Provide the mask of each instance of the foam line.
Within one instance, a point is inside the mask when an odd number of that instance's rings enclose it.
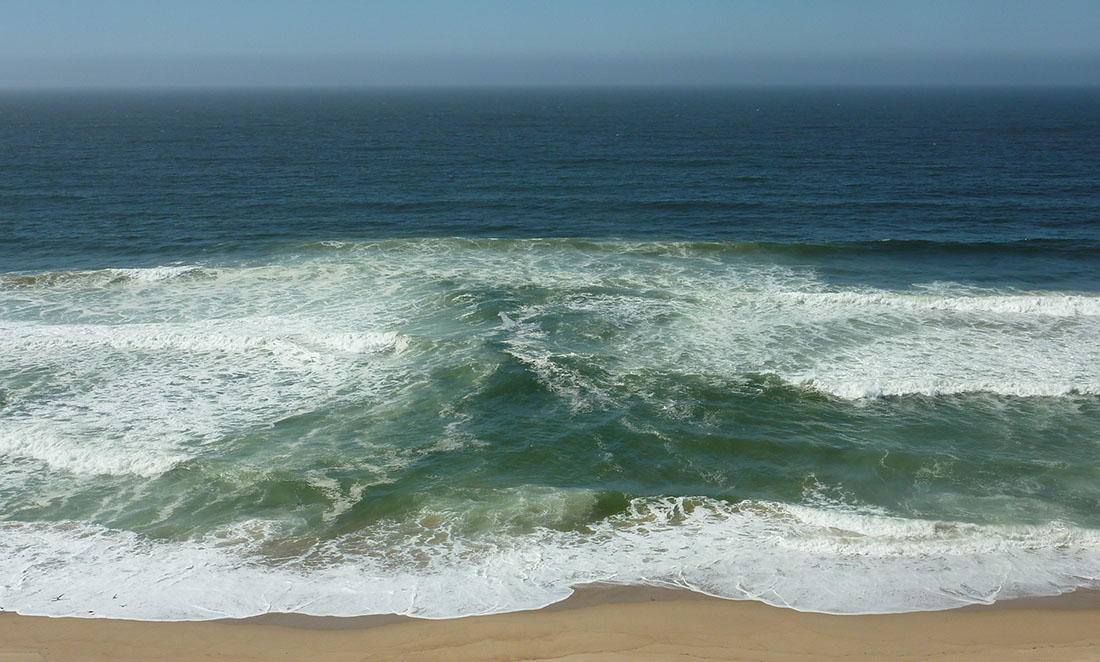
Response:
[[[5,523],[0,526],[0,595],[6,609],[31,614],[173,620],[243,617],[281,611],[340,616],[391,613],[440,618],[537,608],[568,597],[574,585],[590,582],[672,585],[731,599],[751,599],[802,610],[835,613],[879,613],[944,609],[1028,595],[1053,595],[1083,587],[1100,588],[1100,532],[1058,523],[1036,526],[992,526],[906,519],[879,514],[762,502],[730,503],[685,497],[635,499],[626,513],[597,523],[587,535],[539,527],[527,534],[460,536],[457,507],[427,508],[408,521],[381,525],[300,552],[312,560],[308,567],[286,559],[265,561],[264,544],[280,536],[277,523],[247,522],[208,538],[187,542],[150,541],[134,534],[73,523],[55,524]],[[584,497],[543,492],[511,496],[546,500],[552,510]]]

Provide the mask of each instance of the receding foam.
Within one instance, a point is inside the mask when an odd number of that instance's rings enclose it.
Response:
[[[730,599],[749,599],[805,611],[833,613],[880,613],[944,609],[1028,595],[1054,595],[1080,588],[1100,588],[1100,532],[1057,523],[1040,526],[990,526],[905,519],[875,514],[755,501],[734,504],[702,498],[636,498],[624,514],[603,520],[585,534],[542,528],[510,534],[459,535],[461,512],[458,508],[425,509],[406,522],[377,525],[301,552],[308,565],[284,558],[267,560],[262,549],[279,527],[261,521],[243,523],[214,536],[187,542],[153,541],[131,533],[75,523],[0,523],[0,595],[5,609],[27,614],[169,620],[238,618],[276,611],[345,616],[385,613],[441,618],[538,608],[567,597],[577,585],[594,582],[675,586]],[[501,512],[501,518],[521,517],[534,497],[567,517],[571,503],[585,497],[541,492]]]

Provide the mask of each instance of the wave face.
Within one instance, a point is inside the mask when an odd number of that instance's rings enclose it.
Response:
[[[813,611],[844,613],[936,609],[1096,586],[1100,548],[1100,297],[1088,291],[1030,290],[936,281],[892,288],[831,278],[823,264],[767,247],[715,243],[602,240],[409,239],[295,244],[263,260],[131,269],[6,274],[0,286],[0,490],[5,506],[0,538],[3,605],[24,613],[197,620],[285,610],[319,614],[399,613],[435,618],[539,607],[563,598],[581,582],[660,584]]]

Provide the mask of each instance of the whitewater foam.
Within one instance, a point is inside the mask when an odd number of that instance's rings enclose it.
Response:
[[[1100,328],[1091,321],[1099,310],[1097,299],[1059,295],[933,297],[887,292],[749,292],[698,291],[671,304],[665,297],[565,294],[562,299],[516,311],[508,342],[511,352],[529,364],[543,382],[579,403],[605,402],[609,386],[639,374],[718,374],[733,379],[749,374],[773,374],[791,383],[847,399],[913,394],[934,395],[981,392],[1020,397],[1100,394]],[[607,347],[600,354],[582,353],[596,366],[614,375],[601,385],[577,376],[567,363],[579,352],[563,338],[597,339]],[[588,314],[587,321],[570,321],[569,336],[540,330],[546,320],[558,323],[563,310]]]
[[[64,425],[55,425],[43,420],[9,422],[0,427],[0,457],[27,458],[43,463],[56,470],[95,475],[122,475],[129,474],[145,477],[156,476],[168,471],[189,457],[172,445],[155,446],[125,435],[107,433],[93,434]]]
[[[1007,315],[1037,315],[1061,317],[1100,316],[1100,297],[1056,293],[1037,295],[985,295],[962,297],[889,292],[855,292],[782,292],[775,295],[779,303],[809,307],[831,307],[941,311],[950,311]]]
[[[594,495],[543,492],[528,493],[494,517],[495,533],[476,536],[457,534],[475,517],[456,508],[425,509],[402,523],[386,523],[266,562],[262,550],[278,533],[278,525],[259,521],[238,525],[217,535],[189,542],[153,541],[134,534],[74,523],[48,524],[6,523],[0,526],[0,596],[6,609],[31,614],[174,620],[245,617],[274,611],[343,616],[384,613],[440,618],[537,608],[566,598],[576,585],[594,582],[675,586],[731,599],[751,599],[802,610],[835,613],[880,613],[951,608],[1027,595],[1053,595],[1079,588],[1099,586],[1100,532],[1054,523],[1042,526],[994,526],[917,520],[756,501],[733,504],[702,498],[653,498],[632,500],[626,512],[593,525],[587,534],[541,527],[524,531],[502,525],[533,514],[537,520],[568,519]]]
[[[774,374],[789,382],[848,399],[909,394],[938,395],[980,391],[1019,397],[1100,394],[1100,328],[1092,320],[1100,310],[1100,298],[1054,294],[942,296],[881,291],[817,292],[714,293],[688,309],[658,336],[628,338],[622,355],[659,356],[662,347],[678,348],[679,364],[665,369],[728,375]],[[630,361],[630,370],[642,370],[641,361]],[[623,316],[637,317],[633,307]]]
[[[209,270],[199,265],[178,265],[146,268],[115,268],[92,270],[31,273],[12,273],[0,274],[0,289],[50,288],[57,287],[85,287],[98,288],[130,282],[156,282],[191,276],[215,275],[217,271]]]
[[[0,349],[21,378],[10,386],[10,410],[0,423],[0,455],[33,458],[59,470],[92,474],[154,476],[204,452],[203,447],[235,431],[274,421],[313,403],[332,402],[337,388],[361,400],[384,390],[391,379],[386,359],[402,352],[409,340],[396,332],[323,332],[312,319],[265,318],[205,320],[188,323],[106,325],[70,324],[0,323]]]

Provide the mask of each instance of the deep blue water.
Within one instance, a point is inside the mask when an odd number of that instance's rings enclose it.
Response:
[[[551,91],[142,92],[8,93],[0,97],[0,227],[6,239],[0,257],[7,270],[113,266],[121,257],[136,265],[257,250],[295,240],[444,236],[547,237],[609,237],[821,244],[892,241],[928,241],[915,247],[862,247],[857,255],[891,263],[904,248],[927,254],[920,262],[951,274],[1018,271],[1021,282],[1055,286],[1064,278],[1080,287],[1096,283],[1072,264],[1093,257],[1099,240],[1100,94],[1094,90],[919,90]],[[1010,244],[1012,269],[999,268],[997,255],[935,244]],[[1036,265],[1049,255],[1052,269]]]

